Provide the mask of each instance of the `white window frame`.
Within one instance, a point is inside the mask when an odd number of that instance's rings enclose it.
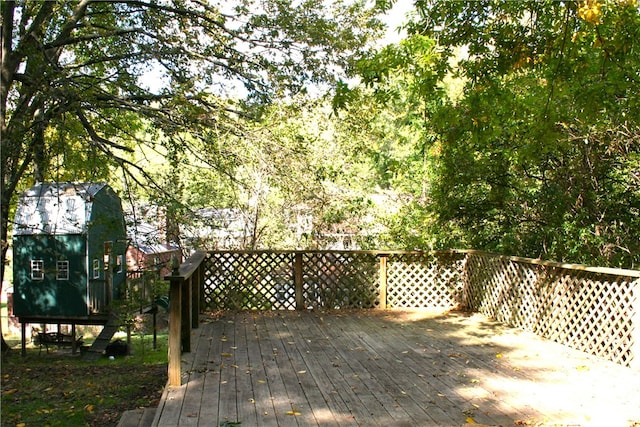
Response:
[[[124,270],[124,255],[118,255],[116,260],[117,264],[117,271],[118,273],[122,273]]]
[[[92,267],[93,272],[92,277],[93,275],[93,279],[99,279],[100,277],[100,260],[98,259],[94,259],[92,264],[93,268]]]
[[[36,260],[31,260],[30,264],[31,272],[31,279],[34,280],[40,281],[44,280],[44,274],[45,276],[44,267],[44,261],[41,259],[34,259]]]
[[[104,251],[103,252],[103,257],[105,268],[106,270],[112,262],[112,256],[113,242],[111,241],[105,241],[103,244]]]
[[[56,264],[56,280],[62,281],[66,281],[69,280],[70,273],[69,270],[69,261],[67,260],[59,260]]]

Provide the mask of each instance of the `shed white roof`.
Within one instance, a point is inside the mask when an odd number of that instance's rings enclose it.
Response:
[[[95,195],[107,185],[104,183],[44,183],[38,184],[23,193],[20,197],[16,211],[13,235],[50,234],[80,234],[86,232],[88,223],[90,219]]]

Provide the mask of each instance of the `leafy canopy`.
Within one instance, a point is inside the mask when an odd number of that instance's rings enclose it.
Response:
[[[166,162],[176,171],[193,152],[210,167],[223,173],[234,164],[234,158],[216,150],[216,141],[227,135],[242,136],[247,122],[260,116],[261,107],[275,99],[305,92],[310,85],[316,89],[331,86],[345,67],[367,46],[369,38],[383,27],[363,1],[265,1],[133,0],[129,1],[63,0],[55,1],[2,1],[2,61],[0,93],[0,116],[2,183],[2,224],[3,260],[7,246],[10,208],[18,192],[33,180],[105,180],[118,169],[142,188],[166,192],[141,165],[139,156],[166,156]]]
[[[397,56],[403,45],[382,49],[355,72],[365,84],[374,88],[375,98],[387,105],[399,96],[407,101],[403,116],[419,141],[396,139],[400,145],[388,155],[395,157],[411,143],[415,152],[424,154],[420,186],[415,186],[402,212],[390,220],[393,239],[408,246],[447,248],[461,246],[535,257],[629,267],[637,264],[638,243],[635,232],[640,226],[639,156],[640,142],[639,116],[640,16],[637,1],[463,1],[417,0],[415,18],[406,26],[409,36],[403,46],[422,38],[433,43],[432,54],[426,57],[426,75],[414,69],[422,63],[413,56]],[[353,95],[356,91],[343,89],[339,94]],[[409,75],[411,84],[397,85]],[[454,85],[462,85],[461,92],[454,91]]]

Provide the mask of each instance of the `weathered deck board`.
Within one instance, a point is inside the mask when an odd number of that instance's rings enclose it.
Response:
[[[507,426],[528,423],[532,425],[631,426],[640,421],[640,373],[513,329],[504,327],[477,314],[469,315],[461,313],[437,314],[422,312],[397,311],[300,312],[224,313],[202,319],[201,327],[193,331],[192,352],[182,356],[183,386],[166,389],[154,421],[157,426],[218,426],[236,421],[245,426],[459,426],[469,422]]]

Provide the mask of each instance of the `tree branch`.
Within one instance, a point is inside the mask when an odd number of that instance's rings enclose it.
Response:
[[[84,128],[90,136],[92,141],[98,146],[105,149],[105,146],[109,146],[113,148],[132,153],[135,151],[130,148],[116,143],[100,136],[97,133],[93,127],[80,108],[76,108],[76,114]],[[112,154],[110,151],[105,151],[105,153]]]

